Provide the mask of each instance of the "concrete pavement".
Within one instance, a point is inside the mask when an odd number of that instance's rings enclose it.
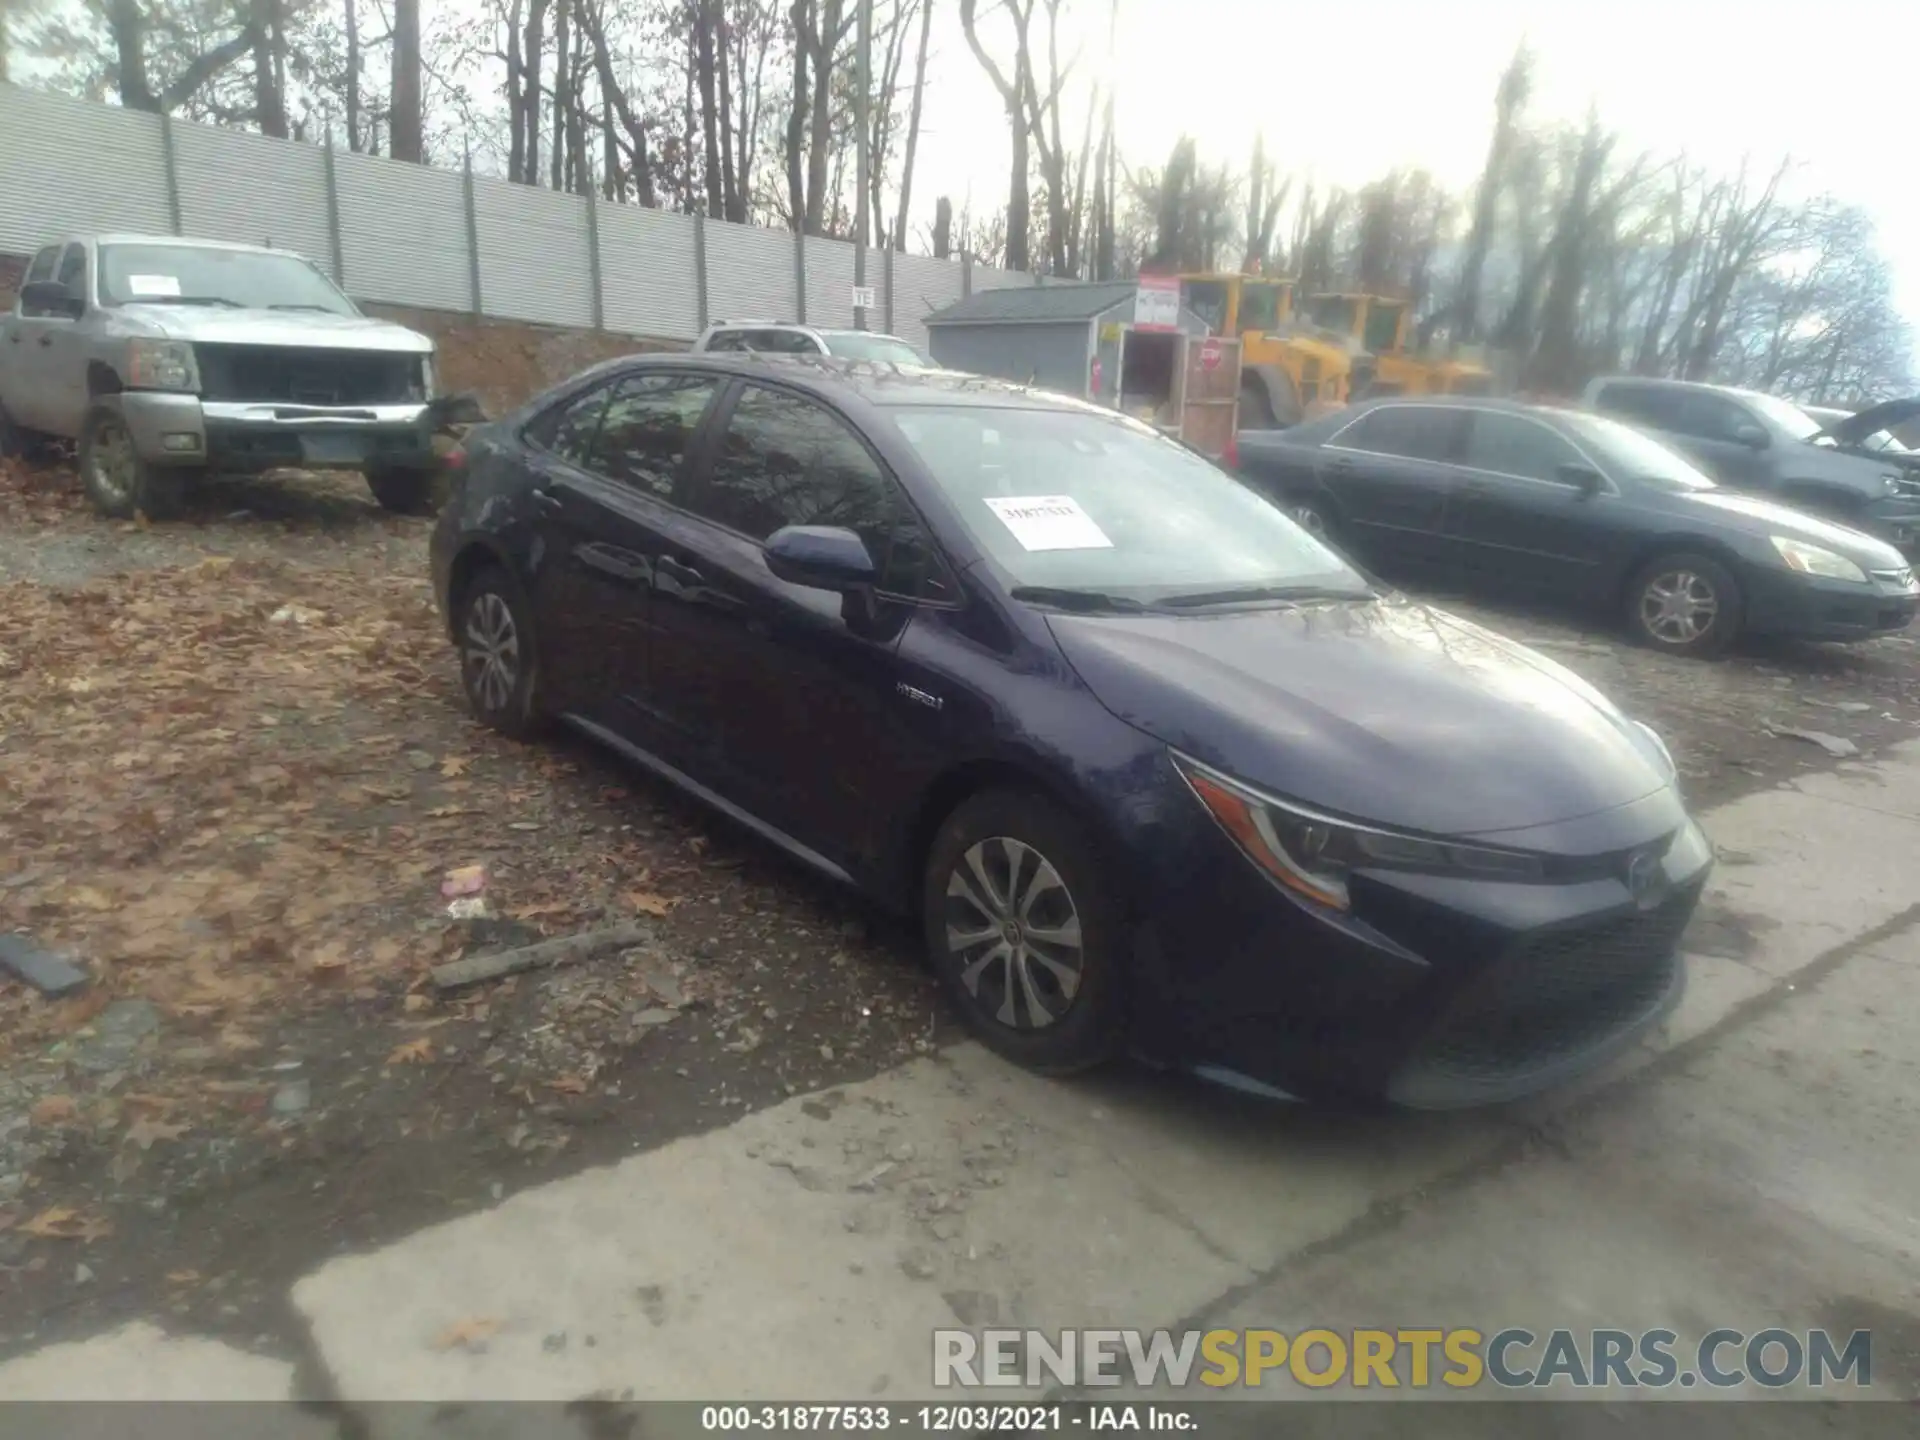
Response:
[[[1890,1337],[1915,1333],[1915,1161],[1915,1025],[1905,1004],[1920,912],[1920,745],[1881,761],[1749,797],[1705,817],[1723,862],[1688,944],[1694,981],[1665,1035],[1575,1092],[1469,1117],[1345,1117],[1254,1103],[1162,1077],[1126,1073],[1075,1085],[1034,1079],[967,1044],[861,1084],[793,1099],[722,1128],[524,1194],[376,1252],[333,1260],[294,1288],[325,1390],[354,1406],[398,1398],[905,1398],[929,1395],[930,1330],[943,1326],[1476,1324],[1583,1325],[1868,1323]]]

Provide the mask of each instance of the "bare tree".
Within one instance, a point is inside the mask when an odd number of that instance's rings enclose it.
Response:
[[[1521,116],[1531,92],[1533,61],[1524,44],[1516,51],[1502,75],[1496,92],[1494,127],[1477,192],[1472,224],[1456,296],[1451,306],[1452,333],[1457,341],[1469,343],[1479,338],[1483,272],[1494,234],[1498,204],[1503,188],[1509,185]]]
[[[603,103],[610,106],[624,133],[623,147],[627,172],[632,178],[638,203],[651,207],[658,203],[649,122],[643,110],[638,109],[619,81],[613,66],[602,9],[605,0],[574,0],[582,36],[589,43]]]
[[[394,0],[390,130],[390,152],[394,158],[419,163],[423,161],[422,62],[420,43],[420,0]]]
[[[128,108],[166,114],[179,108],[223,71],[253,49],[255,28],[251,18],[240,30],[221,43],[195,55],[172,81],[156,89],[149,77],[148,40],[151,21],[143,0],[94,0],[104,7],[102,12],[115,54],[115,83],[122,104]]]
[[[991,56],[979,37],[977,0],[960,0],[960,15],[967,43],[999,94],[1006,114],[1011,144],[1007,208],[1005,213],[1007,269],[1026,270],[1030,265],[1028,234],[1030,215],[1029,173],[1031,124],[1027,100],[1033,87],[1030,32],[1035,0],[1002,0],[1001,6],[1012,22],[1015,47],[1011,79]]]
[[[1248,181],[1246,224],[1246,247],[1242,265],[1243,270],[1259,272],[1268,265],[1277,218],[1291,187],[1291,178],[1277,181],[1274,168],[1265,151],[1263,134],[1256,134]]]
[[[1688,339],[1680,361],[1681,374],[1687,379],[1703,379],[1712,366],[1735,287],[1749,267],[1772,256],[1774,243],[1789,230],[1790,217],[1777,202],[1777,193],[1790,165],[1784,161],[1756,197],[1749,197],[1744,168],[1728,192],[1719,215],[1712,244],[1707,248],[1698,290],[1680,325]]]
[[[898,193],[898,202],[893,232],[893,245],[898,250],[905,251],[914,174],[924,98],[934,0],[919,0],[920,28],[914,78]]]

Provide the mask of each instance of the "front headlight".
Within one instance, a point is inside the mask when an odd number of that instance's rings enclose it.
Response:
[[[1861,567],[1845,557],[1825,548],[1792,538],[1777,535],[1771,537],[1771,543],[1787,567],[1799,573],[1865,584],[1867,576]]]
[[[1540,857],[1526,853],[1394,832],[1336,819],[1257,791],[1177,753],[1173,761],[1195,795],[1249,859],[1283,887],[1317,904],[1341,911],[1349,909],[1348,876],[1353,870],[1373,868],[1467,875],[1510,881],[1539,880],[1545,871]]]
[[[153,339],[133,339],[128,342],[128,384],[132,389],[195,392],[200,389],[201,381],[193,348],[188,342]]]

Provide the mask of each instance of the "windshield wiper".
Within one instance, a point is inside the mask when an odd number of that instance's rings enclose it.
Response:
[[[1081,611],[1115,611],[1129,613],[1143,613],[1149,608],[1140,601],[1093,590],[1046,586],[1016,586],[1010,592],[1011,598],[1023,602],[1047,605],[1062,609]]]
[[[1373,598],[1371,591],[1342,587],[1301,584],[1286,585],[1248,586],[1182,594],[1163,598],[1157,603],[1168,608],[1196,608],[1219,604],[1267,601],[1361,600]]]
[[[294,311],[311,312],[332,314],[337,313],[325,305],[306,303],[277,303],[265,307],[271,310],[280,311]]]
[[[202,305],[232,308],[244,308],[239,303],[223,297],[209,296],[177,295],[179,296],[168,296],[135,297],[134,303],[148,303],[174,305]]]

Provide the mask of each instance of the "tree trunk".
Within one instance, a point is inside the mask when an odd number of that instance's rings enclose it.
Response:
[[[420,42],[420,0],[394,0],[391,91],[390,152],[394,158],[415,163],[423,163],[422,64]]]
[[[907,132],[905,140],[893,241],[894,249],[904,252],[910,213],[910,205],[918,139],[921,123],[928,57],[930,28],[934,0],[921,0],[921,22]]]
[[[634,111],[628,98],[617,82],[601,18],[593,3],[586,3],[578,10],[581,29],[592,45],[594,63],[604,101],[618,114],[622,127],[627,131],[631,160],[631,170],[637,200],[642,206],[653,207],[657,204],[646,121]]]
[[[591,164],[586,141],[586,114],[583,100],[587,63],[580,45],[575,41],[569,74],[567,122],[566,129],[568,140],[568,188],[572,194],[587,196],[592,190]]]
[[[545,41],[545,22],[550,0],[530,0],[522,41],[523,88],[521,98],[524,145],[521,170],[510,177],[528,185],[539,185],[541,174],[542,88],[541,79]]]
[[[842,31],[843,0],[820,0],[820,26],[810,38],[813,47],[814,83],[811,96],[811,115],[807,162],[806,234],[824,235],[832,141],[831,84],[835,54]]]
[[[1033,0],[1007,0],[1005,7],[1014,22],[1016,33],[1016,56],[1013,79],[1009,81],[983,47],[977,35],[976,0],[961,0],[961,20],[968,44],[1002,98],[1010,132],[1011,152],[1006,223],[1005,268],[1023,271],[1029,267],[1028,233],[1030,220],[1029,168],[1030,158],[1027,101],[1031,64],[1028,35]]]
[[[937,198],[932,237],[933,256],[938,259],[950,259],[952,254],[953,211],[950,199],[944,195]]]
[[[552,110],[552,153],[550,159],[550,187],[556,191],[566,187],[567,113],[572,103],[571,88],[571,0],[557,0],[555,11],[555,65]]]
[[[715,52],[721,176],[722,219],[739,220],[740,184],[736,168],[733,128],[733,84],[730,39],[731,28],[724,12],[724,0],[713,0],[716,12]]]
[[[718,0],[695,0],[692,10],[692,35],[698,96],[707,215],[711,218],[726,218],[726,197],[723,190],[721,142],[716,83],[715,31],[718,27],[717,15]]]
[[[361,121],[362,98],[360,81],[362,61],[357,14],[357,0],[345,0],[346,75],[345,80],[345,102],[348,149],[356,154],[362,150]]]
[[[254,77],[255,114],[261,133],[274,138],[287,138],[287,118],[280,79],[282,42],[279,32],[279,0],[252,0],[250,7]]]
[[[786,160],[791,226],[798,231],[806,229],[807,192],[802,167],[806,141],[806,119],[809,108],[809,49],[805,39],[810,30],[813,0],[794,0],[790,13],[793,30],[793,74],[790,109],[786,130]]]

